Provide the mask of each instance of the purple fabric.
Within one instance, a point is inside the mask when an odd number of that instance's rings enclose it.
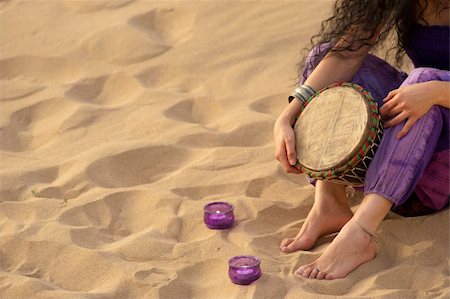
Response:
[[[449,171],[450,153],[449,149],[444,151],[438,152],[433,154],[425,170],[419,180],[414,191],[424,205],[436,210],[440,210],[448,203],[448,196],[450,193],[450,173]],[[446,196],[447,200],[444,200]]]
[[[405,47],[406,52],[413,62],[415,67],[431,67],[443,70],[449,70],[450,58],[450,26],[426,26],[418,24],[413,24],[410,30],[409,29],[408,41]]]
[[[364,193],[376,193],[392,201],[396,207],[406,201],[414,190],[424,205],[434,209],[440,209],[448,203],[450,191],[449,164],[449,133],[450,129],[449,122],[449,109],[438,106],[434,106],[415,123],[406,136],[398,141],[395,136],[402,129],[404,122],[394,127],[385,129],[382,140],[374,158],[369,167],[365,180]],[[382,100],[391,90],[407,85],[433,80],[450,81],[450,72],[431,68],[415,68],[409,76],[405,73],[397,70],[383,60],[369,54],[352,80],[369,90],[379,106],[383,105]],[[308,62],[317,54],[317,46],[310,54],[306,62],[302,82],[308,77],[313,70]],[[319,47],[330,47],[327,43]],[[310,182],[314,184],[314,180],[309,178]]]

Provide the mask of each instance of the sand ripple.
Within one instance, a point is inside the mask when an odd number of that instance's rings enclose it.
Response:
[[[0,60],[0,79],[5,79],[9,80],[18,77],[26,79],[29,81],[47,83],[51,84],[72,82],[80,78],[84,75],[83,69],[75,60],[56,56],[52,57],[28,56],[18,56]],[[43,71],[44,68],[47,71]]]

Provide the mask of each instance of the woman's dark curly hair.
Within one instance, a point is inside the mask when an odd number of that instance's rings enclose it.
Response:
[[[434,5],[436,15],[439,15],[444,10],[449,8],[449,0],[337,0],[334,7],[334,11],[332,16],[322,22],[321,28],[319,32],[311,38],[311,47],[304,49],[306,55],[312,47],[320,44],[329,42],[334,46],[329,50],[338,53],[344,51],[355,51],[366,45],[375,46],[371,49],[374,49],[389,37],[392,37],[393,46],[386,50],[386,58],[391,50],[396,50],[395,57],[395,65],[401,66],[405,52],[405,48],[408,43],[408,34],[412,25],[417,22],[428,24],[424,17],[424,13],[430,4]],[[317,56],[310,60],[311,66],[314,68],[327,53],[328,50],[324,50],[318,52]],[[303,59],[299,66],[299,72],[304,68],[305,59]],[[378,33],[378,39],[374,40]],[[340,45],[336,44],[341,41]]]

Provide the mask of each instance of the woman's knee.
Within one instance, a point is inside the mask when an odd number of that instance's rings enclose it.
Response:
[[[442,107],[435,105],[433,105],[419,120],[424,119],[422,120],[428,124],[427,129],[435,131],[437,136],[439,136],[439,131],[440,133],[443,125],[443,122],[441,110]]]
[[[432,106],[429,111],[420,117],[411,127],[406,135],[399,140],[396,137],[403,128],[406,121],[384,130],[383,135],[383,139],[384,140],[383,146],[387,146],[393,148],[398,145],[404,147],[408,144],[415,147],[424,147],[429,146],[435,150],[442,130],[443,124],[440,108],[439,106]]]
[[[419,68],[415,68],[406,79],[403,83],[402,85],[408,85],[435,80],[443,81],[447,81],[450,80],[450,73],[447,71],[445,71],[433,68],[427,67],[421,67]]]

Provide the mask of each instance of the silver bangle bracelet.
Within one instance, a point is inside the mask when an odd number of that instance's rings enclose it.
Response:
[[[310,86],[306,85],[302,85],[302,86],[296,88],[288,99],[289,100],[289,104],[294,98],[297,98],[303,106],[307,101],[308,99],[316,94],[316,91]]]

